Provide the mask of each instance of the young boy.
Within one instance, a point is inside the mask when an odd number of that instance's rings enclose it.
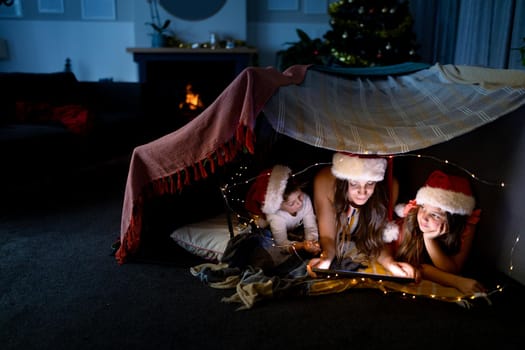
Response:
[[[245,204],[246,208],[253,216],[257,225],[262,228],[268,228],[271,232],[276,245],[287,248],[291,251],[298,250],[304,250],[312,254],[318,254],[320,250],[316,217],[310,197],[303,190],[303,185],[296,180],[289,167],[282,165],[276,165],[270,169],[262,172],[250,188],[247,194]],[[301,227],[304,229],[304,239],[292,240],[288,236]]]

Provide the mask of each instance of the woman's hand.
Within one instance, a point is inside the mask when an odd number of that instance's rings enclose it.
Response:
[[[317,274],[313,271],[313,268],[325,269],[329,269],[330,266],[333,259],[326,254],[325,253],[321,253],[319,258],[312,258],[307,265],[307,271],[309,276],[316,278]]]
[[[381,264],[394,276],[412,278],[414,279],[416,283],[419,283],[421,279],[421,272],[410,264],[405,262],[401,262],[392,260]]]

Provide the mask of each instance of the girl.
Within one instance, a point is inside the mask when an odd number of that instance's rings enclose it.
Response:
[[[479,219],[480,210],[474,210],[475,202],[468,180],[458,176],[448,175],[441,171],[434,171],[429,177],[423,187],[418,190],[416,198],[405,205],[396,205],[396,213],[402,218],[398,221],[399,227],[399,235],[394,242],[395,257],[400,260],[405,261],[420,269],[422,278],[436,282],[443,285],[454,287],[463,293],[470,295],[476,293],[485,292],[485,288],[476,280],[464,277],[459,275],[469,254],[473,242],[475,227]]]
[[[416,270],[408,263],[395,261],[382,238],[387,226],[388,203],[389,199],[383,181],[387,165],[387,159],[379,157],[367,157],[339,152],[333,154],[332,166],[324,168],[317,174],[314,180],[314,206],[318,221],[320,243],[322,250],[320,257],[311,259],[307,267],[310,276],[317,277],[312,268],[328,269],[340,266],[345,259],[357,261],[361,259],[360,254],[374,258],[395,276],[415,278]]]

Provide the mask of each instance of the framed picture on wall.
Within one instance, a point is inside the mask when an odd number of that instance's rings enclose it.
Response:
[[[64,13],[64,1],[62,0],[38,0],[38,11],[41,13]]]
[[[327,14],[328,12],[328,5],[326,0],[304,0],[304,10],[303,10],[305,14]]]
[[[0,17],[3,18],[7,18],[11,17],[13,18],[22,17],[23,15],[22,9],[21,0],[13,0],[12,4],[10,5],[9,6],[3,3],[0,7]]]
[[[299,9],[299,1],[297,0],[268,0],[267,7],[268,11],[298,11]]]
[[[82,19],[89,20],[116,20],[115,0],[81,0],[81,7]]]

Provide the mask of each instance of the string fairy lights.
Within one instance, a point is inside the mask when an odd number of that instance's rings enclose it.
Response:
[[[509,275],[511,275],[514,269],[513,258],[516,246],[518,245],[520,239],[520,235],[518,233],[510,252],[509,272]]]
[[[230,213],[234,214],[240,223],[247,224],[256,224],[257,220],[257,216],[250,216],[241,214],[242,211],[234,208],[243,208],[245,200],[239,197],[238,194],[234,193],[235,188],[248,185],[254,181],[259,177],[264,176],[268,176],[271,174],[261,174],[242,180],[245,173],[249,168],[245,165],[241,165],[240,167],[230,178],[231,183],[227,183],[220,188],[227,209]],[[332,163],[322,162],[324,163],[315,163],[289,176],[293,177],[300,175],[313,168],[323,165],[328,165]]]
[[[400,157],[415,157],[423,159],[428,159],[444,164],[452,166],[460,170],[466,174],[473,179],[477,181],[486,185],[492,186],[505,187],[505,182],[501,181],[502,182],[487,181],[489,180],[482,179],[477,176],[472,172],[464,167],[456,163],[450,162],[451,161],[441,159],[435,156],[428,155],[416,154],[407,153],[405,154],[397,154],[393,156],[388,156],[393,158]]]
[[[439,295],[435,293],[423,293],[410,286],[380,279],[362,278],[351,278],[345,277],[349,282],[350,286],[372,287],[381,290],[385,295],[393,293],[405,298],[415,299],[421,297],[450,302],[453,302],[465,308],[471,308],[474,304],[474,300],[482,299],[490,306],[492,303],[489,297],[493,294],[503,292],[505,287],[499,284],[485,292],[467,296],[459,294],[457,295]],[[235,216],[240,224],[246,226],[256,224],[257,217],[252,217],[247,214],[241,214],[241,211],[234,208],[244,208],[244,198],[239,197],[240,193],[236,193],[235,189],[240,186],[246,186],[258,178],[269,174],[261,174],[243,180],[248,169],[247,165],[241,165],[239,169],[230,177],[230,182],[223,185],[220,189],[228,211]],[[504,188],[506,185],[504,181],[491,181],[478,177],[475,173],[460,165],[431,155],[408,153],[389,155],[388,158],[407,157],[414,157],[424,159],[429,159],[436,162],[454,167],[468,175],[469,177],[478,182],[490,186]],[[331,165],[331,162],[316,162],[292,174],[291,178],[300,175],[312,169],[320,166]],[[518,234],[510,251],[510,259],[508,271],[509,278],[514,268],[513,263],[513,257],[520,240],[520,235]],[[343,277],[337,275],[329,276],[325,276],[324,280],[339,280]]]

